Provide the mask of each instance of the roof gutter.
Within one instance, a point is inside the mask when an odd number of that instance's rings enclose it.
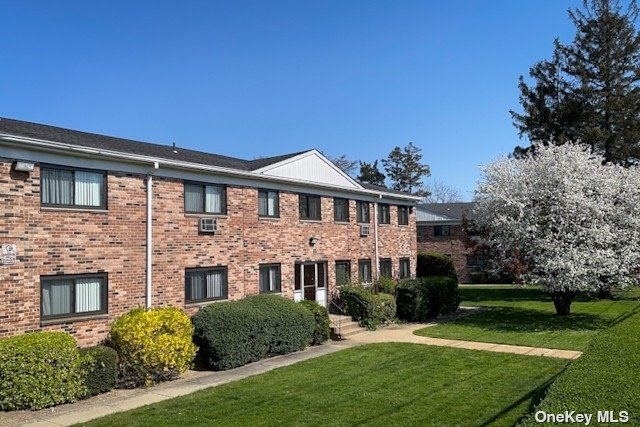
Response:
[[[16,143],[24,143],[47,150],[63,152],[71,152],[89,155],[104,156],[131,162],[148,164],[157,162],[163,165],[180,169],[195,170],[219,173],[219,174],[286,183],[292,183],[329,189],[353,192],[376,197],[380,195],[390,198],[414,202],[420,201],[422,197],[410,195],[403,195],[381,191],[363,189],[347,189],[343,187],[319,184],[307,181],[276,177],[254,172],[220,167],[154,157],[86,147],[51,141],[0,133],[0,140]]]

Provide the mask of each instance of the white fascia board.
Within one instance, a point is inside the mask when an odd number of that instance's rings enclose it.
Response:
[[[422,225],[428,225],[426,226],[435,225],[462,225],[462,221],[456,220],[444,220],[440,221],[416,221],[417,226]]]
[[[253,171],[244,171],[236,169],[205,165],[156,157],[124,153],[115,151],[92,148],[50,141],[5,134],[0,134],[0,143],[7,143],[11,145],[21,145],[22,151],[29,151],[24,144],[42,151],[63,154],[73,154],[101,160],[110,159],[128,164],[144,164],[152,166],[156,162],[169,169],[190,171],[196,173],[213,174],[267,182],[262,187],[269,187],[269,182],[324,189],[346,193],[354,193],[370,197],[381,197],[394,202],[402,201],[408,204],[415,205],[422,197],[407,195],[401,195],[379,191],[369,190],[362,188],[348,188],[289,178],[285,178],[267,175]],[[0,152],[0,158],[4,154]]]

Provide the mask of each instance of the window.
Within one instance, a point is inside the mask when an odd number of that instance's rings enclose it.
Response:
[[[398,224],[401,225],[408,225],[409,223],[409,207],[407,206],[398,206]]]
[[[379,264],[379,273],[380,277],[391,277],[393,276],[392,271],[392,262],[390,258],[386,258],[384,259],[380,259]]]
[[[467,255],[466,259],[467,261],[467,265],[471,271],[475,272],[482,271],[488,266],[488,260],[487,256],[483,255]]]
[[[334,198],[334,220],[337,222],[349,222],[349,200],[342,198]]]
[[[384,204],[380,203],[382,204],[378,204],[378,223],[381,224],[390,224],[390,207],[388,204]]]
[[[52,276],[41,276],[41,318],[45,320],[50,319],[101,314],[107,313],[107,274],[99,274]]]
[[[335,265],[336,277],[336,285],[340,286],[341,285],[349,283],[351,279],[351,275],[350,268],[351,270],[351,265],[350,261],[336,261]]]
[[[226,214],[226,187],[222,185],[216,185],[197,183],[185,183],[185,213],[203,213]]]
[[[259,270],[259,281],[260,293],[266,293],[281,292],[281,268],[280,264],[266,264],[264,265],[260,265]]]
[[[215,267],[213,268],[194,268],[185,270],[185,299],[186,303],[226,299],[228,296],[227,267]]]
[[[266,217],[279,217],[279,194],[277,191],[263,190],[259,190],[258,195],[258,210],[259,216]]]
[[[443,237],[450,236],[451,232],[451,226],[447,225],[444,225],[440,226],[434,226],[434,237]]]
[[[400,258],[400,264],[399,262],[400,270],[399,275],[401,279],[405,278],[409,278],[411,276],[410,267],[410,258]]]
[[[368,259],[358,260],[358,278],[360,282],[367,283],[371,283],[371,261]]]
[[[55,206],[80,207],[106,209],[106,173],[102,171],[95,171],[58,167],[50,167],[44,166],[41,170],[41,204],[47,206]]]
[[[370,216],[369,203],[367,202],[361,201],[357,201],[356,205],[357,209],[357,222],[360,223],[369,223],[370,221]]]
[[[299,203],[300,219],[305,220],[321,220],[321,200],[320,196],[303,194],[299,194]]]

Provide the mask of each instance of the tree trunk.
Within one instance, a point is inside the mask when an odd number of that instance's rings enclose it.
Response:
[[[576,292],[556,292],[552,294],[552,297],[556,311],[557,316],[566,316],[570,314],[570,307],[572,302],[577,294]]]

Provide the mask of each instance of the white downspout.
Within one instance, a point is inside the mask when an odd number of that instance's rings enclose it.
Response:
[[[375,255],[375,272],[376,270],[375,279],[379,280],[380,276],[379,267],[379,250],[378,227],[378,203],[374,201],[374,233]],[[379,196],[380,199],[383,196]]]
[[[147,199],[146,222],[146,308],[152,308],[152,265],[153,243],[152,229],[153,207],[153,175],[150,173],[147,177]],[[154,170],[158,170],[159,166],[158,162],[154,162]]]

